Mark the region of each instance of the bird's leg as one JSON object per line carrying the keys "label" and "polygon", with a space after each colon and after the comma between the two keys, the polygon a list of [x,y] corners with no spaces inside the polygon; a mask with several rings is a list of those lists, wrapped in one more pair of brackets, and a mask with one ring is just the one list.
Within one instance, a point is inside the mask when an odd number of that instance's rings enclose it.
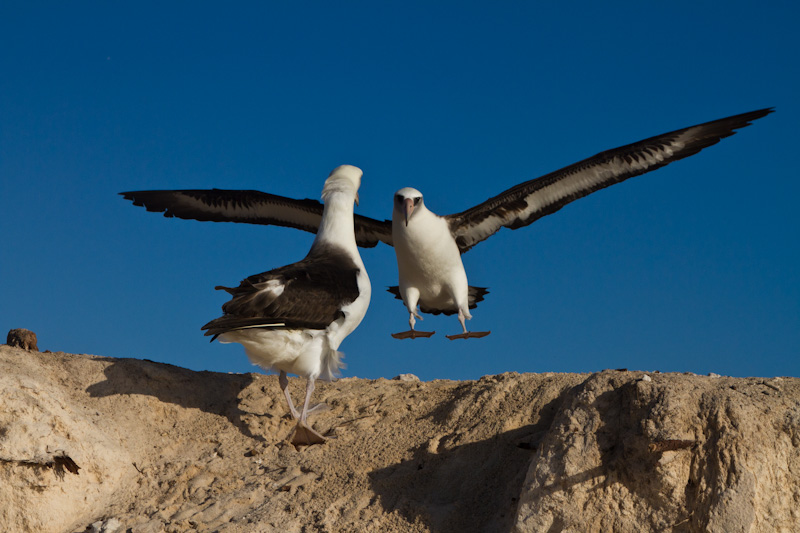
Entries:
{"label": "bird's leg", "polygon": [[309,378],[307,381],[306,392],[303,406],[300,418],[300,422],[306,423],[309,410],[308,407],[311,397],[315,388],[315,382],[314,378]]}
{"label": "bird's leg", "polygon": [[307,423],[307,417],[309,413],[317,409],[319,405],[309,409],[309,405],[311,397],[315,388],[315,379],[312,377],[308,377],[305,398],[301,413],[299,417],[298,422],[293,433],[291,442],[296,446],[318,444],[324,443],[326,440],[323,436],[311,428]]}
{"label": "bird's leg", "polygon": [[417,313],[416,309],[410,311],[409,324],[411,330],[414,330],[414,327],[416,323],[415,317],[416,318],[420,319],[418,320],[423,320],[423,317]]}
{"label": "bird's leg", "polygon": [[485,337],[491,333],[490,331],[480,332],[470,332],[467,330],[465,321],[472,318],[470,314],[464,312],[462,308],[459,308],[458,314],[458,318],[463,330],[463,334],[451,335],[445,335],[449,340]]}
{"label": "bird's leg", "polygon": [[[462,327],[464,335],[468,332],[465,324],[466,318],[466,317],[462,309],[460,308],[458,312],[458,319]],[[471,318],[471,315],[468,317]]]}
{"label": "bird's leg", "polygon": [[288,388],[288,379],[286,371],[280,371],[279,378],[279,384],[284,394],[293,418],[297,420],[300,419],[300,415],[294,406]]}
{"label": "bird's leg", "polygon": [[430,332],[418,331],[414,329],[416,322],[415,317],[423,321],[423,317],[413,308],[409,313],[409,322],[410,330],[398,333],[393,333],[391,337],[399,339],[423,337],[428,338],[433,335],[436,331]]}
{"label": "bird's leg", "polygon": [[403,332],[391,334],[394,339],[404,339],[409,338],[414,339],[420,337],[430,338],[436,331],[429,332],[419,331],[415,330],[416,319],[423,320],[423,318],[417,311],[417,306],[419,298],[419,294],[417,290],[409,287],[403,295],[403,300],[406,305],[409,312],[409,322],[410,330]]}

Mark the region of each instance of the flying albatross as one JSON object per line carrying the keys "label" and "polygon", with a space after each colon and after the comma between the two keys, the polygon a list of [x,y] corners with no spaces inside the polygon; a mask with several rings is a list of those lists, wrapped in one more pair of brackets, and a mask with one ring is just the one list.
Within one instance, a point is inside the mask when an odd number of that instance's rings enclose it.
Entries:
{"label": "flying albatross", "polygon": [[[315,239],[307,256],[299,262],[245,278],[236,288],[217,286],[232,295],[232,299],[223,305],[223,316],[204,324],[205,334],[224,343],[238,342],[242,344],[251,362],[265,368],[279,370],[279,382],[292,415],[297,421],[293,439],[294,444],[324,443],[324,438],[308,425],[309,403],[317,378],[333,379],[342,365],[339,344],[357,327],[364,317],[370,301],[371,286],[354,238],[353,207],[363,172],[355,166],[343,165],[333,170],[325,182],[322,194],[324,207]],[[307,377],[305,399],[300,413],[295,408],[288,390],[287,372]]]}
{"label": "flying albatross", "polygon": [[[672,162],[695,154],[772,112],[772,107],[737,115],[677,130],[606,151],[535,179],[517,185],[465,211],[445,216],[436,215],[427,209],[421,193],[413,188],[401,188],[394,196],[392,221],[381,221],[357,215],[354,222],[356,243],[363,247],[373,247],[380,241],[395,247],[399,273],[399,286],[389,288],[390,292],[403,301],[408,310],[410,330],[392,335],[396,338],[428,337],[434,333],[414,330],[415,318],[421,318],[418,312],[457,314],[463,330],[462,334],[446,336],[450,339],[480,337],[490,332],[468,332],[464,320],[471,318],[470,312],[488,291],[484,288],[468,286],[461,255],[502,228],[518,229],[557,211],[568,204],[601,189],[662,167]],[[134,191],[120,194],[149,211],[163,212],[164,216],[205,221],[220,221],[284,226],[315,232],[322,216],[324,206],[313,200],[297,200],[250,190],[212,190],[193,190]]]}

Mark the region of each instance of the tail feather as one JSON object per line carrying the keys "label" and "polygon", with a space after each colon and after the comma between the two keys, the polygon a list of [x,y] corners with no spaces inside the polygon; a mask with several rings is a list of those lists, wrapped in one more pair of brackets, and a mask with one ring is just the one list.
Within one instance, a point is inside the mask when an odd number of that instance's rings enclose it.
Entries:
{"label": "tail feather", "polygon": [[[469,286],[468,297],[469,309],[473,309],[477,307],[477,303],[483,301],[485,295],[489,293],[488,288]],[[420,303],[420,310],[425,313],[436,315],[440,314],[451,315],[455,314],[459,311],[455,308],[451,309],[430,308]],[[398,286],[389,286],[386,291],[394,295],[396,299],[403,300]]]}
{"label": "tail feather", "polygon": [[323,358],[322,365],[322,370],[318,379],[326,381],[333,381],[342,375],[340,370],[346,368],[346,364],[341,360],[344,358],[344,354],[338,350],[330,349],[329,348]]}
{"label": "tail feather", "polygon": [[205,336],[213,336],[211,340],[213,342],[219,335],[230,331],[251,328],[276,328],[286,326],[285,322],[277,321],[269,321],[262,317],[243,318],[228,316],[223,316],[213,320],[202,326],[201,330],[205,330]]}

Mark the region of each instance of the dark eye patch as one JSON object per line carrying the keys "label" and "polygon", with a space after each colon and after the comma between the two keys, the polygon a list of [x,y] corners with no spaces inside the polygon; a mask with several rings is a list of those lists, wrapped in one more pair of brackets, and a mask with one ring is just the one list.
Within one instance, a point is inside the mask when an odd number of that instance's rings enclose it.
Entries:
{"label": "dark eye patch", "polygon": [[414,204],[415,206],[418,205],[421,199],[421,197],[416,197],[418,198],[414,198]]}

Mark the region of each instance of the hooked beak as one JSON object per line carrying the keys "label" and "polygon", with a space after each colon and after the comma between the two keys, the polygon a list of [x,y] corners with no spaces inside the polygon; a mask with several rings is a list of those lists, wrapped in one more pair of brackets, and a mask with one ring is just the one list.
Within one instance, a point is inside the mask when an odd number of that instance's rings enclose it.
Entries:
{"label": "hooked beak", "polygon": [[412,198],[406,198],[404,204],[405,225],[408,226],[408,222],[409,218],[414,210],[415,206]]}

